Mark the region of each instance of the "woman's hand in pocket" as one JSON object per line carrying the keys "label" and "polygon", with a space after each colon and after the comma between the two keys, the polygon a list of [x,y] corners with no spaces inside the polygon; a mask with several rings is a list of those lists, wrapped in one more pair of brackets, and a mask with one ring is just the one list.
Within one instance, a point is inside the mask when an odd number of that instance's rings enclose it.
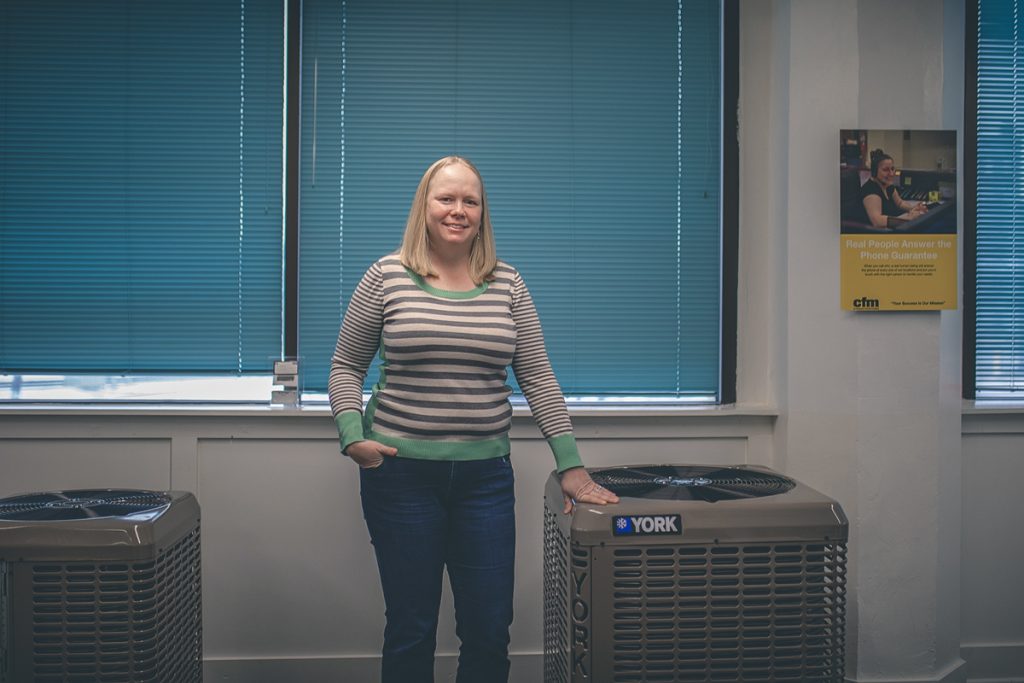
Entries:
{"label": "woman's hand in pocket", "polygon": [[373,440],[364,440],[352,443],[346,448],[344,453],[353,460],[362,468],[374,468],[380,465],[385,457],[393,457],[397,455],[397,448],[385,445]]}

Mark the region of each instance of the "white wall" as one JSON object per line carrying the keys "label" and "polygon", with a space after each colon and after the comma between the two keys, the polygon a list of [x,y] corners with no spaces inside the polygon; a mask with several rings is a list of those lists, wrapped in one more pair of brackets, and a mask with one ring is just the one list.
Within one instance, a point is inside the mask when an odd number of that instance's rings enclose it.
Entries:
{"label": "white wall", "polygon": [[[295,412],[267,410],[210,412],[133,410],[93,415],[52,411],[0,410],[0,497],[20,492],[89,487],[184,489],[197,493],[203,513],[204,629],[208,680],[248,683],[370,681],[384,623],[375,566],[359,509],[357,472],[338,453],[333,423],[324,409]],[[1018,682],[1024,679],[1024,593],[1019,579],[1024,556],[1019,530],[1024,514],[1018,483],[1024,480],[1024,418],[1018,413],[993,411],[966,415],[963,437],[962,585],[940,587],[964,605],[959,631],[972,680]],[[774,450],[778,435],[771,412],[722,409],[669,416],[576,417],[583,452],[591,465],[649,462],[686,462],[775,464],[786,459]],[[541,679],[541,494],[552,463],[545,445],[528,418],[515,419],[513,447],[517,478],[518,534],[516,617],[513,632],[514,683],[535,683]],[[962,681],[942,673],[904,674],[898,669],[918,660],[907,644],[921,639],[928,607],[938,596],[909,597],[891,593],[871,617],[871,628],[887,630],[894,652],[885,663],[871,650],[860,646],[847,674],[857,681]],[[446,604],[441,622],[439,671],[450,672],[456,649],[450,606]],[[912,538],[906,553],[924,556],[907,581],[935,581],[940,559]],[[878,600],[864,592],[879,590],[862,579],[851,584],[850,609]],[[871,540],[861,528],[859,544],[873,543],[884,559],[901,547],[887,535]],[[865,637],[863,607],[850,630],[850,650]],[[912,521],[930,519],[912,508],[902,511]],[[854,528],[864,523],[850,513]],[[894,634],[893,623],[909,629]]]}
{"label": "white wall", "polygon": [[[767,336],[777,345],[769,357],[742,364],[744,371],[765,376],[743,379],[747,385],[768,387],[779,409],[774,461],[781,469],[837,498],[851,518],[849,677],[859,680],[961,680],[965,673],[959,653],[959,556],[960,498],[959,313],[950,312],[854,314],[842,311],[839,302],[836,149],[839,129],[959,128],[961,111],[944,109],[944,90],[962,78],[962,49],[945,35],[946,8],[942,0],[919,0],[897,3],[874,0],[781,0],[769,3],[743,2],[741,49],[741,122],[743,158],[741,197],[771,197],[771,211],[745,202],[741,205],[741,260],[754,264],[740,273],[767,275],[770,287],[753,280],[740,288],[750,298],[741,309],[741,322],[752,305],[775,312],[759,329],[740,327],[743,340]],[[944,69],[956,72],[947,82]]]}
{"label": "white wall", "polygon": [[1024,682],[1024,588],[1021,583],[1024,554],[1021,527],[1024,522],[1024,507],[1021,503],[1020,486],[1024,479],[1024,421],[1019,414],[990,411],[965,415],[963,441],[962,476],[963,502],[961,600],[961,641],[971,680]]}

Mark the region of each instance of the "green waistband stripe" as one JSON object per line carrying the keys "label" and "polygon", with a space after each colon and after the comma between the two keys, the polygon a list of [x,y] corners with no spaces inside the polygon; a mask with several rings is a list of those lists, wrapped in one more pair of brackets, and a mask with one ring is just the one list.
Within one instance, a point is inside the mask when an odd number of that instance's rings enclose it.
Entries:
{"label": "green waistband stripe", "polygon": [[478,441],[428,441],[397,438],[371,431],[367,437],[398,449],[398,456],[417,459],[454,461],[480,460],[503,456],[510,454],[510,442],[508,436]]}

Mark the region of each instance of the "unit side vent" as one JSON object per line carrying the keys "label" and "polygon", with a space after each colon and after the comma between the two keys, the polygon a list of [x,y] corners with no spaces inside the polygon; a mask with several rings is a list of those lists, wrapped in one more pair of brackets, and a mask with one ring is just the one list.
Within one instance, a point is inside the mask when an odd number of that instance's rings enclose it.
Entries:
{"label": "unit side vent", "polygon": [[130,563],[37,563],[32,568],[32,635],[34,647],[34,683],[118,683],[171,682],[192,680],[194,664],[200,657],[201,631],[195,628],[194,616],[200,608],[199,533],[198,527],[154,561]]}
{"label": "unit side vent", "polygon": [[630,547],[613,549],[613,618],[614,681],[625,683],[644,681],[833,681],[844,666],[846,577],[845,570],[846,544],[759,544],[726,546]]}
{"label": "unit side vent", "polygon": [[568,654],[570,650],[570,621],[564,596],[569,584],[568,568],[566,561],[568,550],[565,536],[558,532],[556,514],[545,507],[544,524],[544,581],[543,585],[544,603],[544,683],[567,683],[566,674],[569,670]]}

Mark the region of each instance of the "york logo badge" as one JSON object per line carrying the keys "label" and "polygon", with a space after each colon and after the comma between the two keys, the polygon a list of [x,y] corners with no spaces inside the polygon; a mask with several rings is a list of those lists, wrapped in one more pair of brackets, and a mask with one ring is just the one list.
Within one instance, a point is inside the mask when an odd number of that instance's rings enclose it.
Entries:
{"label": "york logo badge", "polygon": [[667,535],[671,534],[682,535],[682,524],[680,515],[673,515],[613,516],[613,532],[615,536],[638,535]]}

